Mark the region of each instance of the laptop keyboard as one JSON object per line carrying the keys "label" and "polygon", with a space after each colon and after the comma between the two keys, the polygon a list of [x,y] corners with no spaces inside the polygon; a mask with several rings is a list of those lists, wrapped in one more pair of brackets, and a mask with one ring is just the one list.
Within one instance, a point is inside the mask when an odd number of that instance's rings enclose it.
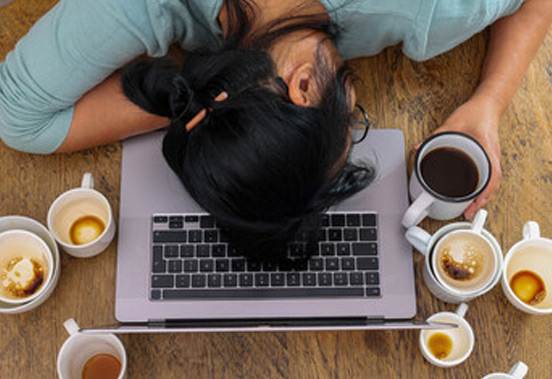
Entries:
{"label": "laptop keyboard", "polygon": [[[224,232],[217,228],[214,218],[206,214],[157,214],[152,216],[152,259],[150,289],[150,300],[189,299],[237,299],[258,298],[381,297],[378,252],[378,219],[376,213],[328,213],[323,215],[321,231],[317,249],[311,258],[291,267],[285,263],[261,262],[244,258],[238,250],[229,245]],[[302,256],[306,237],[299,233],[295,242],[289,244],[288,255],[291,259]]]}

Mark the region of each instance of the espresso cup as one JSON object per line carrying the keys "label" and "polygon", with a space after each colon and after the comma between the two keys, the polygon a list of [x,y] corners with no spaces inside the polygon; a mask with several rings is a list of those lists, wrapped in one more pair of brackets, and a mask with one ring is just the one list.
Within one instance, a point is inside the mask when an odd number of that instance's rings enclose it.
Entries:
{"label": "espresso cup", "polygon": [[59,352],[57,360],[57,369],[60,379],[78,379],[87,378],[83,374],[93,358],[100,356],[109,356],[117,360],[120,364],[119,372],[115,379],[121,379],[125,378],[127,365],[127,358],[124,346],[120,340],[113,334],[84,334],[79,332],[79,327],[73,318],[65,321],[64,326],[70,336],[64,343]]}
{"label": "espresso cup", "polygon": [[528,371],[528,367],[524,362],[518,361],[512,368],[508,373],[493,373],[489,374],[481,379],[523,379]]}
{"label": "espresso cup", "polygon": [[501,281],[502,289],[509,302],[517,308],[527,313],[534,314],[552,314],[552,240],[540,237],[540,229],[538,223],[529,220],[523,227],[523,239],[510,248],[505,258]]}
{"label": "espresso cup", "polygon": [[98,254],[106,249],[114,238],[115,232],[115,225],[110,204],[104,195],[94,189],[94,182],[92,174],[86,173],[83,177],[81,187],[70,190],[57,197],[50,207],[47,217],[48,227],[63,250],[67,253],[76,257],[91,257]]}
{"label": "espresso cup", "polygon": [[410,179],[409,190],[412,203],[403,217],[402,224],[407,228],[417,225],[427,216],[437,220],[449,220],[460,216],[476,197],[480,195],[489,183],[491,175],[491,166],[489,158],[483,147],[471,136],[457,132],[443,132],[432,136],[423,142],[416,153],[413,172]]}
{"label": "espresso cup", "polygon": [[[433,235],[418,227],[414,226],[408,229],[406,233],[407,240],[421,253],[425,256],[423,271],[424,282],[432,294],[445,302],[454,303],[466,302],[484,294],[492,289],[500,279],[503,263],[502,251],[497,241],[488,231],[483,228],[487,215],[486,210],[479,210],[472,223],[464,222],[451,223],[441,228]],[[477,241],[486,251],[484,256],[477,264],[483,266],[479,272],[481,276],[475,277],[473,282],[461,280],[449,277],[447,280],[443,279],[443,270],[439,266],[442,261],[441,257],[436,253],[452,239],[458,239],[462,242],[464,237],[470,243]],[[469,263],[466,268],[474,266]]]}
{"label": "espresso cup", "polygon": [[29,302],[38,297],[47,289],[53,277],[54,265],[52,252],[44,240],[30,231],[19,229],[15,229],[0,232],[0,301],[11,304],[21,304]]}
{"label": "espresso cup", "polygon": [[468,358],[472,351],[474,346],[474,334],[472,329],[465,317],[468,307],[465,303],[461,303],[454,313],[450,312],[441,312],[433,315],[426,320],[429,322],[442,322],[452,324],[456,324],[458,328],[422,330],[420,333],[419,344],[422,354],[427,361],[436,366],[446,368],[455,366],[463,362]]}

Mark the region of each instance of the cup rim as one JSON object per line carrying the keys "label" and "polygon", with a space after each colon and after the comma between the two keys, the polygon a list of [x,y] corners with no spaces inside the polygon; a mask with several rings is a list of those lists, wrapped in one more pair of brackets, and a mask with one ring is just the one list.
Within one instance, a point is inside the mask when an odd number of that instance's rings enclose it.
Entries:
{"label": "cup rim", "polygon": [[429,333],[436,332],[440,329],[425,330],[421,330],[419,336],[419,343],[423,356],[432,364],[441,367],[452,367],[462,363],[471,355],[475,344],[475,337],[472,326],[464,318],[453,312],[445,311],[436,313],[429,317],[426,321],[431,321],[440,316],[449,316],[453,318],[464,326],[468,333],[469,339],[469,346],[467,352],[458,359],[451,361],[447,361],[439,360],[430,353],[423,337],[424,333]]}
{"label": "cup rim", "polygon": [[[61,246],[65,248],[76,249],[80,250],[85,249],[93,245],[98,241],[102,239],[108,231],[110,222],[114,222],[113,218],[113,214],[110,203],[106,197],[100,192],[93,188],[77,187],[60,194],[52,203],[49,208],[47,215],[47,223],[48,229],[51,233],[54,238]],[[76,192],[92,192],[100,196],[100,197],[107,207],[108,213],[108,221],[106,226],[103,232],[95,239],[85,244],[79,245],[69,244],[59,238],[52,225],[53,221],[52,222],[53,215],[52,215],[54,207],[58,204],[61,199],[67,195]]]}
{"label": "cup rim", "polygon": [[38,297],[28,302],[21,304],[13,304],[0,301],[0,314],[16,314],[29,311],[39,306],[47,300],[55,289],[61,272],[61,265],[59,249],[52,234],[44,225],[32,218],[20,215],[7,215],[0,218],[0,227],[5,223],[21,223],[15,227],[34,233],[46,243],[51,251],[54,265],[52,279],[45,291]]}
{"label": "cup rim", "polygon": [[499,258],[492,241],[487,236],[483,235],[483,231],[489,232],[484,229],[480,232],[476,232],[471,229],[454,229],[441,236],[434,244],[429,254],[431,262],[430,270],[434,264],[435,265],[436,254],[434,253],[439,245],[442,243],[444,238],[449,236],[452,234],[467,233],[476,235],[484,240],[491,249],[494,257],[494,268],[493,273],[484,284],[475,290],[467,291],[463,291],[456,289],[444,282],[437,270],[432,269],[431,273],[445,289],[458,292],[459,294],[470,295],[477,294],[484,290],[487,286],[491,284],[497,275],[497,271],[501,271],[502,269],[499,264]]}
{"label": "cup rim", "polygon": [[[492,174],[492,165],[489,156],[484,148],[476,139],[469,135],[461,132],[453,131],[446,131],[432,135],[422,142],[417,151],[414,160],[414,166],[413,171],[418,181],[424,190],[439,200],[451,203],[461,203],[472,200],[481,194],[489,184]],[[421,158],[421,154],[425,147],[432,141],[437,138],[444,136],[445,135],[455,135],[465,137],[473,142],[483,151],[489,171],[488,175],[484,183],[477,190],[470,194],[462,197],[449,197],[441,194],[435,191],[426,183],[418,169]]]}
{"label": "cup rim", "polygon": [[426,256],[424,264],[429,275],[431,275],[435,280],[437,285],[448,292],[450,296],[459,297],[463,297],[458,301],[468,301],[466,298],[472,299],[481,296],[489,291],[500,281],[501,275],[504,269],[504,260],[502,250],[497,240],[489,231],[484,228],[481,229],[481,234],[488,239],[492,246],[494,246],[493,251],[495,254],[497,266],[498,267],[496,271],[488,285],[477,292],[473,293],[460,292],[450,287],[446,286],[440,281],[436,277],[431,267],[432,254],[435,243],[435,239],[438,234],[449,233],[456,230],[470,230],[472,224],[466,221],[461,221],[459,222],[450,223],[440,228],[431,236],[430,243],[428,243],[428,256]]}
{"label": "cup rim", "polygon": [[[532,238],[525,238],[518,241],[509,249],[505,256],[501,277],[502,287],[510,296],[506,296],[507,300],[509,301],[515,306],[525,312],[536,314],[552,314],[552,307],[545,309],[535,307],[522,301],[512,290],[508,281],[507,274],[507,267],[512,257],[519,251],[521,246],[532,242],[539,241],[552,245],[552,240],[544,237],[536,237]],[[550,254],[552,254],[551,250]]]}
{"label": "cup rim", "polygon": [[46,249],[46,257],[48,268],[48,274],[45,279],[39,290],[31,295],[21,299],[13,299],[5,297],[0,294],[0,301],[9,304],[15,305],[19,305],[31,302],[37,298],[47,290],[53,277],[53,273],[55,269],[55,264],[52,252],[50,248],[46,242],[39,236],[34,233],[24,229],[14,228],[16,229],[11,229],[0,232],[0,237],[7,234],[22,233],[29,236],[37,241],[42,247]]}
{"label": "cup rim", "polygon": [[123,343],[118,337],[111,333],[92,334],[88,335],[80,332],[75,333],[70,335],[64,342],[58,353],[56,363],[57,373],[61,379],[61,363],[62,355],[68,348],[70,341],[80,338],[92,338],[96,336],[106,337],[112,340],[122,352],[121,370],[117,379],[123,378],[126,372],[127,368],[127,355],[126,350]]}

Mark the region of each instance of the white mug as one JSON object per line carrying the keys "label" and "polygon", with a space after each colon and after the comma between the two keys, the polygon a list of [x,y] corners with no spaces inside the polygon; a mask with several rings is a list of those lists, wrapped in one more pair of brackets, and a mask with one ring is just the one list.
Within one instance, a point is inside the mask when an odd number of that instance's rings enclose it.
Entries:
{"label": "white mug", "polygon": [[524,362],[518,361],[512,368],[508,373],[490,373],[481,379],[523,379],[528,371],[528,367]]}
{"label": "white mug", "polygon": [[[552,240],[540,236],[540,229],[538,223],[530,221],[524,225],[523,232],[523,239],[512,246],[506,255],[502,276],[501,283],[504,294],[511,304],[517,308],[527,313],[540,315],[545,314],[552,314]],[[541,302],[535,305],[531,305],[521,300],[514,292],[510,285],[510,282],[515,274],[525,270],[530,271],[538,275],[543,281],[546,293]]]}
{"label": "white mug", "polygon": [[[436,366],[446,368],[455,366],[465,361],[469,356],[473,349],[475,340],[473,331],[470,325],[464,318],[468,308],[467,304],[461,303],[454,313],[450,312],[440,312],[433,315],[426,320],[428,321],[450,323],[458,325],[458,328],[424,330],[420,331],[419,344],[422,354],[427,361]],[[449,337],[452,341],[452,349],[450,353],[447,357],[440,359],[433,355],[428,344],[430,339],[436,333],[442,333]]]}
{"label": "white mug", "polygon": [[[483,147],[473,138],[468,135],[457,132],[443,132],[432,136],[423,142],[416,154],[413,172],[410,179],[409,188],[410,196],[413,201],[403,217],[402,224],[407,228],[417,225],[427,216],[437,220],[449,220],[460,216],[476,197],[480,195],[489,183],[491,175],[491,166],[489,158]],[[464,152],[471,158],[477,167],[479,176],[478,182],[474,191],[466,196],[456,198],[446,196],[435,191],[427,184],[421,173],[421,164],[424,157],[430,152],[437,148],[453,147]]]}
{"label": "white mug", "polygon": [[[435,234],[431,235],[421,228],[414,226],[408,229],[405,235],[410,244],[414,246],[416,250],[423,254],[425,258],[423,273],[424,282],[432,294],[443,301],[451,303],[457,303],[466,302],[484,294],[492,289],[497,284],[500,279],[503,263],[502,251],[497,241],[488,231],[483,228],[487,215],[486,211],[482,209],[476,215],[472,223],[464,222],[451,223],[438,230]],[[437,243],[445,236],[457,230],[472,231],[470,232],[478,233],[488,241],[493,250],[496,260],[495,271],[490,282],[483,288],[476,291],[468,292],[463,292],[449,286],[436,277],[433,265],[433,252]]]}
{"label": "white mug", "polygon": [[85,365],[89,359],[99,354],[108,354],[116,358],[121,363],[121,367],[119,375],[116,379],[121,379],[125,378],[127,365],[127,358],[124,346],[120,340],[113,334],[84,334],[79,332],[79,327],[74,319],[69,319],[64,322],[64,326],[70,336],[64,343],[59,352],[57,360],[57,369],[60,379],[80,379]]}
{"label": "white mug", "polygon": [[[94,189],[94,182],[92,174],[86,173],[83,177],[81,187],[75,188],[63,193],[57,197],[50,207],[47,217],[47,221],[48,227],[58,243],[65,252],[76,257],[91,257],[98,254],[103,251],[109,246],[113,239],[115,234],[115,224],[110,204],[104,195]],[[92,216],[102,221],[104,225],[104,230],[98,237],[91,241],[83,244],[77,244],[72,241],[70,237],[70,231],[75,222],[83,216]]]}

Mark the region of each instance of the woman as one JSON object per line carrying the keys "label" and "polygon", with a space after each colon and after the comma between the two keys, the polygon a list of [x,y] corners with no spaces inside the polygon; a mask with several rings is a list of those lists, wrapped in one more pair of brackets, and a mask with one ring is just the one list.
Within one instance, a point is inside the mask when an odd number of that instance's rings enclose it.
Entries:
{"label": "woman", "polygon": [[[549,0],[519,0],[455,2],[435,0],[349,1],[344,2],[281,0],[142,1],[94,2],[63,0],[47,14],[18,45],[0,68],[1,136],[8,145],[21,150],[44,153],[76,150],[171,125],[163,150],[170,165],[181,177],[189,192],[224,225],[238,231],[239,241],[246,250],[268,250],[277,245],[277,250],[299,227],[316,225],[316,213],[365,186],[371,180],[371,169],[348,164],[347,155],[351,143],[349,125],[356,94],[341,59],[374,54],[385,47],[402,42],[405,53],[416,60],[427,59],[448,50],[495,21],[482,79],[474,95],[450,116],[440,130],[460,130],[475,136],[490,154],[494,172],[491,185],[465,213],[469,217],[488,201],[500,178],[498,120],[509,103],[533,55],[549,28],[552,12]],[[138,65],[122,76],[109,74],[143,52],[155,57],[164,56],[171,42],[179,42],[187,50],[198,51],[179,71],[164,64]],[[335,25],[340,33],[332,33]]]}

